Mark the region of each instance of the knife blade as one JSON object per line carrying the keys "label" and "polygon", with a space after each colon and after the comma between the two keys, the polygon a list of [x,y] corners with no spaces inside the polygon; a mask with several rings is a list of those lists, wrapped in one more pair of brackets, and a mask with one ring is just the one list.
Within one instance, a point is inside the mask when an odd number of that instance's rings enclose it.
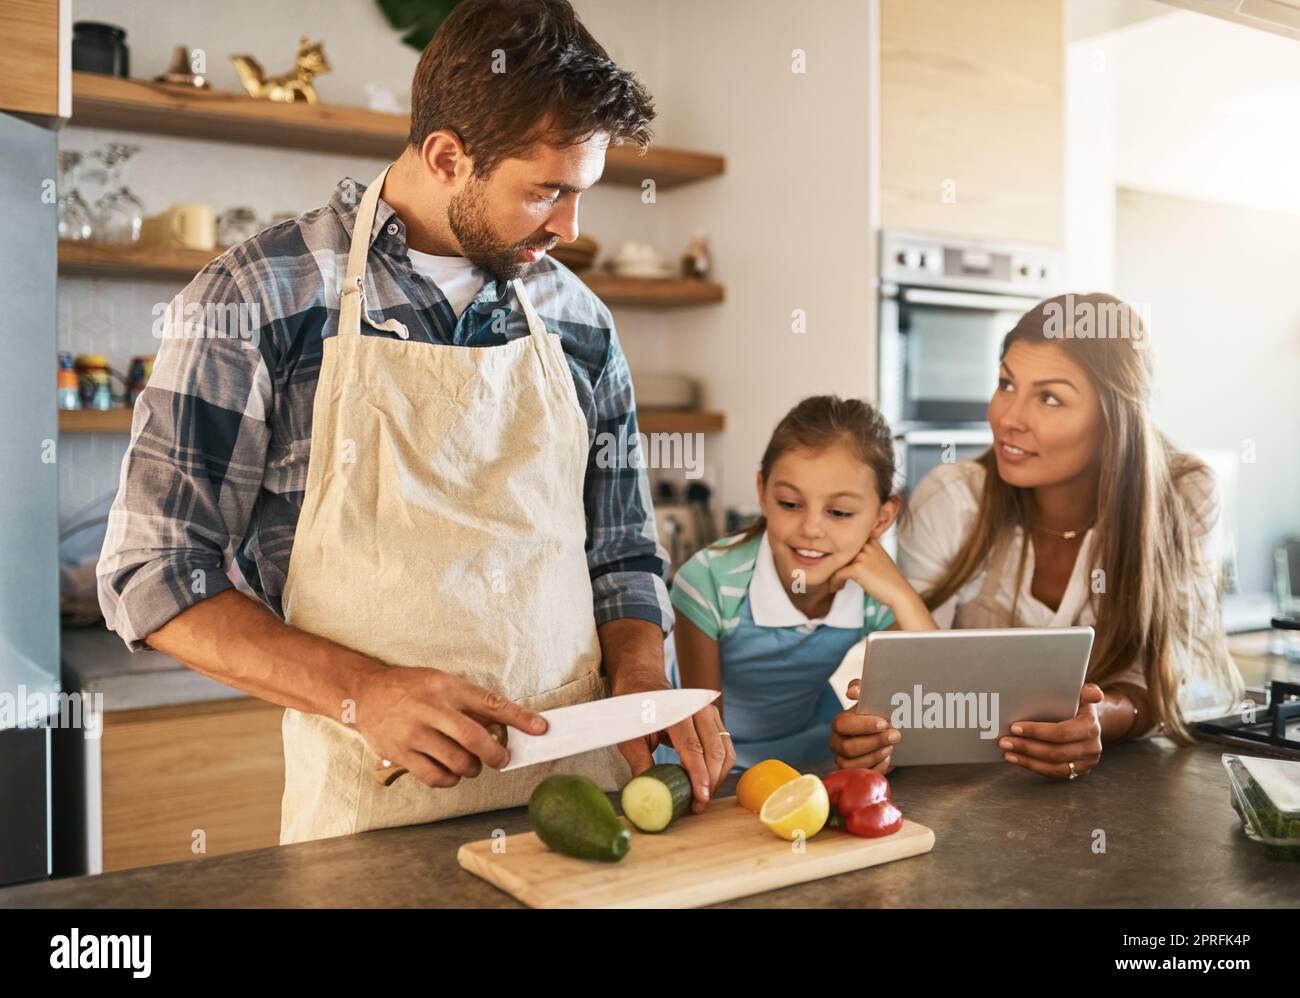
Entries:
{"label": "knife blade", "polygon": [[564,758],[648,735],[672,726],[702,709],[720,696],[718,691],[703,689],[675,689],[628,694],[540,712],[548,721],[548,729],[543,735],[532,735],[513,729],[509,733],[510,762],[500,771],[506,772],[543,762]]}
{"label": "knife blade", "polygon": [[[652,734],[678,723],[714,701],[721,692],[707,689],[674,689],[628,694],[540,712],[548,721],[547,733],[532,735],[494,723],[488,727],[495,738],[508,746],[512,759],[500,772],[504,772],[574,755]],[[387,759],[373,774],[380,784],[388,786],[408,771],[394,765]]]}

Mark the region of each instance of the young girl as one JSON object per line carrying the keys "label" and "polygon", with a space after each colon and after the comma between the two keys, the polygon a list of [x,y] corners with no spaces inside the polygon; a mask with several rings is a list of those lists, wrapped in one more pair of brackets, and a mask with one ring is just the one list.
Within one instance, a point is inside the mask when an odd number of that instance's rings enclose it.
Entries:
{"label": "young girl", "polygon": [[[879,542],[898,514],[900,499],[892,491],[895,467],[890,428],[874,408],[859,400],[820,396],[805,399],[780,421],[765,452],[756,481],[762,516],[741,534],[725,538],[697,553],[675,576],[670,597],[676,611],[676,662],[669,667],[674,686],[721,690],[717,705],[734,745],[736,765],[743,769],[770,757],[798,767],[830,759],[831,721],[843,708],[829,681],[847,651],[868,633],[879,629],[934,630],[935,624],[920,597],[903,578]],[[671,747],[656,749],[657,762],[678,761]]]}

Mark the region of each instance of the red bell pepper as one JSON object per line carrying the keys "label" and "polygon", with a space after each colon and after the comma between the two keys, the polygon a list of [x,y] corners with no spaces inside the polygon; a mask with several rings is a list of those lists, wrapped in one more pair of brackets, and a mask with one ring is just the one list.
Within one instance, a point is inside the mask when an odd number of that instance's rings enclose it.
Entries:
{"label": "red bell pepper", "polygon": [[852,834],[861,837],[883,837],[895,832],[902,826],[903,814],[891,801],[888,780],[882,774],[866,769],[847,769],[834,771],[823,778],[831,807],[830,824],[834,827],[843,827]]}

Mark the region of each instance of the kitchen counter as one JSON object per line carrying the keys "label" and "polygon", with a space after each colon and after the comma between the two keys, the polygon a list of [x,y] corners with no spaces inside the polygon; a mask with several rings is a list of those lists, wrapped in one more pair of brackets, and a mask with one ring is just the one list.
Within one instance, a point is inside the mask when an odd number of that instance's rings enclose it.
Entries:
{"label": "kitchen counter", "polygon": [[[1161,737],[1110,748],[1095,771],[1075,782],[1050,781],[1007,764],[925,767],[892,775],[894,795],[907,817],[933,828],[937,840],[930,854],[728,902],[737,907],[1048,907],[1294,907],[1300,895],[1300,864],[1270,860],[1242,831],[1219,758],[1225,746],[1203,742],[1182,750]],[[490,836],[497,827],[510,834],[528,830],[526,810],[519,808],[482,815],[88,877],[42,882],[0,890],[0,907],[293,907],[518,906],[512,898],[459,868],[455,855],[462,844]],[[724,785],[722,795],[733,793],[734,779]]]}

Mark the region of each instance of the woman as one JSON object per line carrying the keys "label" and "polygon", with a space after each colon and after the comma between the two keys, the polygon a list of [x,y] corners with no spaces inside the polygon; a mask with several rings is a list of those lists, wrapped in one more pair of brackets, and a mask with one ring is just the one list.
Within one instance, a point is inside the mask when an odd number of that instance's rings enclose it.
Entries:
{"label": "woman", "polygon": [[[1178,451],[1152,424],[1148,409],[1152,378],[1151,357],[1141,320],[1133,309],[1109,295],[1092,294],[1052,298],[1027,311],[1003,341],[998,383],[987,412],[995,444],[977,460],[941,466],[919,483],[899,530],[899,566],[943,627],[1095,626],[1096,635],[1077,716],[1059,723],[1017,723],[999,743],[1006,761],[1052,778],[1075,779],[1099,763],[1103,744],[1143,735],[1156,726],[1181,743],[1190,738],[1179,704],[1181,686],[1198,680],[1213,685],[1224,701],[1239,699],[1243,685],[1223,640],[1212,539],[1219,515],[1218,489],[1212,472],[1196,458]],[[845,712],[836,717],[831,744],[838,765],[890,770],[889,753],[903,735],[876,717]]]}

